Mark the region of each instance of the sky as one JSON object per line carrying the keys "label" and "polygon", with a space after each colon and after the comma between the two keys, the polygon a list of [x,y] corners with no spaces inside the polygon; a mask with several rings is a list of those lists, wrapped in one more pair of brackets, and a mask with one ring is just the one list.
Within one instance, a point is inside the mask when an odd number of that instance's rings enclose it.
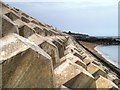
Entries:
{"label": "sky", "polygon": [[2,0],[5,2],[89,2],[102,3],[108,3],[112,4],[118,2],[120,0]]}
{"label": "sky", "polygon": [[[12,6],[20,9],[28,14],[41,21],[52,25],[62,31],[70,31],[84,34],[88,34],[92,36],[114,36],[118,35],[118,1],[120,0],[25,0],[2,0],[5,2],[11,5]],[[22,3],[25,2],[27,3]]]}

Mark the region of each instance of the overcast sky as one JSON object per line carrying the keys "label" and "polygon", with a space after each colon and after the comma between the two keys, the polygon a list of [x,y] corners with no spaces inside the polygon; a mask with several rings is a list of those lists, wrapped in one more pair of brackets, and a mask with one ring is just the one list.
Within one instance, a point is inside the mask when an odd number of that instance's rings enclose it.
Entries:
{"label": "overcast sky", "polygon": [[10,2],[92,2],[103,3],[107,2],[105,3],[111,3],[112,4],[119,1],[120,0],[5,0],[3,1]]}
{"label": "overcast sky", "polygon": [[[118,1],[120,0],[3,0],[5,1],[11,5],[22,10],[23,11],[43,22],[48,23],[56,27],[62,31],[66,31],[70,30],[74,32],[79,32],[84,34],[88,34],[94,36],[114,36],[118,35]],[[29,2],[27,3],[23,3],[24,2]],[[35,2],[37,3],[32,3]],[[19,3],[20,1],[21,3]],[[13,3],[10,3],[11,2]],[[43,2],[45,3],[42,3]]]}

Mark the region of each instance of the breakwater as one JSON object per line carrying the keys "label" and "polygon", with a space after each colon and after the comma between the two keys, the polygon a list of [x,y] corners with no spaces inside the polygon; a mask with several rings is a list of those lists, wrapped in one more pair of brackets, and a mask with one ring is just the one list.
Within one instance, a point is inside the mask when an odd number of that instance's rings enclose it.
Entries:
{"label": "breakwater", "polygon": [[45,23],[41,22],[30,16],[18,9],[10,7],[10,6],[5,4],[1,2],[0,4],[1,8],[1,12],[0,13],[2,14],[0,17],[2,21],[2,28],[0,34],[0,65],[2,69],[0,73],[1,73],[2,78],[0,78],[0,81],[2,81],[1,86],[3,88],[13,88],[11,89],[18,88],[60,88],[58,89],[64,88],[71,89],[78,88],[82,90],[83,89],[88,89],[93,88],[96,90],[100,88],[107,88],[110,90],[114,88],[117,90],[119,90],[120,84],[120,80],[117,73],[115,73],[109,68],[105,65],[97,58],[76,41],[73,37],[67,34],[61,32],[52,26]]}

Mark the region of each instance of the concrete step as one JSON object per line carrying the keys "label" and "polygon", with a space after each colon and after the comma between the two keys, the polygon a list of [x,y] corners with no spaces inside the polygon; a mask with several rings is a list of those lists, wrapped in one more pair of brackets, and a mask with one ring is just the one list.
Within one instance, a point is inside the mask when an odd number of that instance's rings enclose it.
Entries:
{"label": "concrete step", "polygon": [[71,53],[66,54],[68,55],[63,56],[60,60],[60,62],[64,61],[64,60],[68,59],[73,62],[81,66],[85,69],[87,69],[87,67],[85,63],[80,59]]}
{"label": "concrete step", "polygon": [[52,60],[50,56],[43,50],[35,44],[34,43],[29,41],[29,40],[22,37],[18,35],[14,34],[11,34],[1,39],[0,40],[2,43],[0,46],[0,59],[2,67],[2,77],[3,83],[2,81],[3,87],[4,88],[52,88],[55,86],[54,81]]}
{"label": "concrete step", "polygon": [[119,90],[118,86],[116,85],[111,81],[107,79],[102,76],[100,76],[96,81],[96,86],[99,90],[99,88],[103,88],[107,90]]}
{"label": "concrete step", "polygon": [[99,77],[97,76],[102,75],[103,77],[107,77],[107,75],[105,71],[103,69],[96,65],[92,63],[90,63],[87,67],[88,72],[89,72],[95,77]]}
{"label": "concrete step", "polygon": [[78,75],[80,72],[81,74],[81,71],[79,67],[79,66],[72,62],[68,59],[66,60],[59,65],[59,66],[54,69],[55,76],[56,86],[57,87],[58,87],[67,82],[71,79]]}

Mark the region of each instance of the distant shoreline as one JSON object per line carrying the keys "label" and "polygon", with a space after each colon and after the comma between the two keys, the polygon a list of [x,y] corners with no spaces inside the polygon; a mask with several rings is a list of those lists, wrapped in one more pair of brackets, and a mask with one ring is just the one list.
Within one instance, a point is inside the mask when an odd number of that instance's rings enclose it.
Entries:
{"label": "distant shoreline", "polygon": [[98,44],[100,45],[96,44],[87,42],[79,41],[77,42],[81,43],[79,44],[83,46],[81,47],[83,47],[94,56],[102,63],[108,68],[117,74],[117,75],[120,79],[119,73],[120,75],[120,68],[119,68],[110,62],[99,53],[94,49],[95,47],[100,46],[109,46],[107,45],[102,45]]}
{"label": "distant shoreline", "polygon": [[[108,45],[100,45],[92,43],[81,41],[80,42],[80,43],[88,47],[88,48],[92,48],[90,49],[94,50],[103,57],[111,63],[117,66],[114,61],[114,60],[109,59],[111,58],[106,57],[106,54],[105,56],[103,52],[102,54],[102,52],[98,50],[98,47],[104,46],[108,46]],[[109,47],[110,46],[111,46],[110,44]],[[112,45],[112,46],[113,46],[114,45]]]}

